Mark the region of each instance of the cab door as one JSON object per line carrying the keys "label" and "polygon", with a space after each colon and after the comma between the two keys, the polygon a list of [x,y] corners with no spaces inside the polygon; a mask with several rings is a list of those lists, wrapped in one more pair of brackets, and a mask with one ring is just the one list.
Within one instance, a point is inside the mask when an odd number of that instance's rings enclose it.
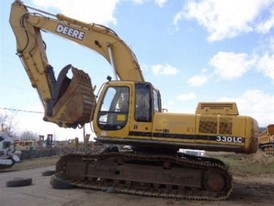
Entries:
{"label": "cab door", "polygon": [[128,135],[128,129],[129,131],[128,124],[129,115],[130,99],[130,85],[124,85],[117,83],[108,83],[104,88],[102,92],[102,97],[100,97],[97,110],[95,112],[95,116],[94,121],[97,121],[94,125],[94,129],[97,136],[101,136],[114,137],[122,138]]}
{"label": "cab door", "polygon": [[138,139],[142,139],[151,140],[152,138],[152,131],[153,109],[152,88],[152,84],[145,82],[141,82],[143,83],[135,83],[134,92],[135,96],[134,94],[133,115],[132,120],[130,125],[129,138]]}

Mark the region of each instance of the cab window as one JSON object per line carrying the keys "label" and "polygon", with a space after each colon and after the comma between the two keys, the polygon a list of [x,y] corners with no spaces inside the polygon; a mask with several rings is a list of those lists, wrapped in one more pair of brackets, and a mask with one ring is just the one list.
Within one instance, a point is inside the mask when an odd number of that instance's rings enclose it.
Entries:
{"label": "cab window", "polygon": [[121,129],[126,125],[128,117],[129,105],[129,88],[127,87],[121,87],[117,86],[115,87],[109,87],[104,97],[103,103],[102,103],[98,119],[98,125],[100,129],[109,130],[117,130]]}
{"label": "cab window", "polygon": [[149,122],[151,121],[152,112],[150,111],[152,110],[151,105],[152,100],[151,99],[151,85],[147,83],[136,83],[135,88],[136,93],[135,98],[135,109],[136,107],[135,115],[135,119],[136,121]]}
{"label": "cab window", "polygon": [[153,95],[154,109],[155,112],[161,112],[161,107],[160,94],[158,90],[154,89],[153,90]]}

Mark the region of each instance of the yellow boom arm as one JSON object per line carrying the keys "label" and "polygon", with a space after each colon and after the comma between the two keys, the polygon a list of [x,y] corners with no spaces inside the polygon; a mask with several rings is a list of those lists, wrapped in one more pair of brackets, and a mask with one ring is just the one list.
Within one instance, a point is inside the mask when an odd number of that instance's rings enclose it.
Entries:
{"label": "yellow boom arm", "polygon": [[[95,103],[90,78],[86,73],[68,65],[60,74],[56,81],[53,70],[48,61],[43,40],[41,34],[41,30],[45,30],[65,38],[96,51],[104,57],[113,66],[115,73],[120,80],[126,80],[144,82],[144,78],[134,53],[116,33],[107,27],[96,24],[89,24],[65,16],[61,14],[55,15],[24,5],[22,2],[17,0],[12,4],[10,16],[10,23],[16,37],[17,43],[17,52],[22,61],[33,86],[37,89],[46,111],[45,120],[57,123],[61,126],[69,127],[88,122],[91,115],[86,113],[92,112]],[[70,80],[65,76],[69,69],[73,70],[74,77]],[[72,107],[82,108],[78,114],[71,114]],[[71,116],[77,116],[72,121]],[[30,10],[35,11],[30,14]],[[78,99],[75,98],[78,94]],[[78,100],[82,98],[82,101]]]}

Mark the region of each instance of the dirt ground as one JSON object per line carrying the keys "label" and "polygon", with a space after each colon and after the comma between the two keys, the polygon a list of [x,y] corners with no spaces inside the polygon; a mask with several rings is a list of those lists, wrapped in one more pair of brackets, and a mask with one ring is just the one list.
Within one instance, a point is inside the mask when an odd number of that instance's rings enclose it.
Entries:
{"label": "dirt ground", "polygon": [[[233,177],[233,190],[229,198],[223,201],[204,201],[182,200],[167,199],[146,197],[114,193],[110,193],[99,191],[80,189],[76,189],[61,191],[62,197],[67,196],[64,200],[57,202],[46,201],[49,202],[42,205],[61,205],[65,206],[94,205],[122,206],[120,205],[135,206],[173,205],[206,206],[215,206],[219,205],[238,206],[263,205],[261,206],[273,205],[274,201],[274,157],[269,157],[259,152],[253,155],[221,154],[210,154],[210,156],[216,156],[224,161],[230,166]],[[47,180],[43,180],[45,181],[41,187],[49,187],[46,191],[50,192],[51,198],[58,198],[52,196],[57,195],[60,191],[52,192],[53,189],[48,186]],[[51,165],[55,160],[51,160]],[[13,170],[17,170],[15,166]],[[38,180],[36,184],[40,184]],[[23,193],[27,195],[27,192]],[[4,174],[0,174],[0,176]]]}
{"label": "dirt ground", "polygon": [[234,187],[233,191],[231,195],[227,200],[221,201],[204,201],[182,200],[164,199],[121,194],[101,192],[88,190],[83,190],[84,195],[81,199],[73,200],[65,204],[66,206],[91,205],[102,205],[116,206],[120,205],[135,206],[153,206],[172,205],[177,206],[181,205],[196,206],[217,206],[221,205],[228,206],[249,206],[253,205],[268,206],[273,205],[274,199],[274,175],[272,174],[270,175],[262,175],[255,177],[236,177],[234,181]]}

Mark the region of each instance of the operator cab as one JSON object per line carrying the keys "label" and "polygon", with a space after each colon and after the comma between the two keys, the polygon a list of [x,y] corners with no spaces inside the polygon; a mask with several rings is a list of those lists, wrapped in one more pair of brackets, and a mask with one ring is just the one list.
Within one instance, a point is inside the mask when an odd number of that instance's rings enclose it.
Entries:
{"label": "operator cab", "polygon": [[104,94],[102,100],[99,100],[99,110],[97,119],[96,119],[99,129],[104,130],[120,130],[126,127],[129,120],[139,123],[141,122],[146,123],[151,123],[153,118],[153,112],[161,112],[161,106],[160,95],[159,91],[154,88],[150,83],[144,82],[140,82],[136,83],[132,82],[114,82],[109,82],[103,92]]}

